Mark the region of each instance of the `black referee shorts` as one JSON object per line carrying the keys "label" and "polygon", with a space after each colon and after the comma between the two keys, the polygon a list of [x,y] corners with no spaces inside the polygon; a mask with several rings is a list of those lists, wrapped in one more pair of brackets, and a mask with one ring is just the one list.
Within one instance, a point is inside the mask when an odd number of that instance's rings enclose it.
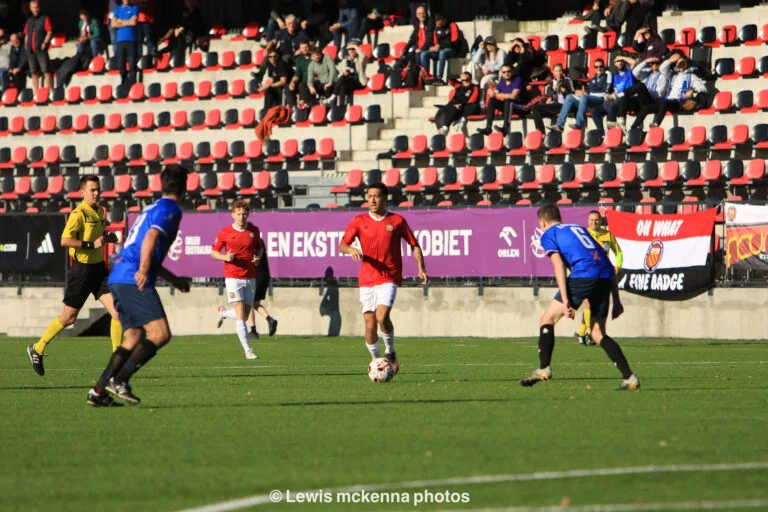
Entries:
{"label": "black referee shorts", "polygon": [[86,264],[75,261],[69,270],[63,302],[65,305],[78,310],[82,308],[88,297],[91,293],[97,301],[103,295],[109,293],[107,282],[109,271],[104,263]]}

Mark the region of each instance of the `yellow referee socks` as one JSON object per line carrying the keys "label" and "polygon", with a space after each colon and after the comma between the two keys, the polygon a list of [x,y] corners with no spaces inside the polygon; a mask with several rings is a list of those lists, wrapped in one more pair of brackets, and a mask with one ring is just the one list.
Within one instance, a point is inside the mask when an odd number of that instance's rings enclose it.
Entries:
{"label": "yellow referee socks", "polygon": [[122,341],[123,331],[122,327],[119,321],[112,319],[110,327],[110,333],[113,352],[120,346]]}
{"label": "yellow referee socks", "polygon": [[583,314],[582,321],[577,330],[577,336],[585,336],[588,332],[591,319],[591,312],[589,308],[585,308]]}
{"label": "yellow referee socks", "polygon": [[57,316],[49,325],[40,340],[36,343],[34,348],[37,353],[44,354],[47,344],[61,332],[64,328],[64,327]]}

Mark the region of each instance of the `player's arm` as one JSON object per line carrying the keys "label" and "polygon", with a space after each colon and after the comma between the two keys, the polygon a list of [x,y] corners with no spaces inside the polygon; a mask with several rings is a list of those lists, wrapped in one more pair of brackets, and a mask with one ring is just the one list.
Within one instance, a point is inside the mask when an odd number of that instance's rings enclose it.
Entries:
{"label": "player's arm", "polygon": [[161,234],[160,230],[152,226],[147,232],[144,238],[141,246],[139,267],[134,276],[139,291],[143,291],[145,285],[148,279],[148,275],[151,269],[152,258],[157,246]]}
{"label": "player's arm", "polygon": [[623,262],[623,253],[620,246],[612,233],[610,236],[610,249],[614,252],[615,256],[615,266],[617,271],[622,268]]}
{"label": "player's arm", "polygon": [[105,242],[105,235],[93,241],[83,241],[79,239],[84,231],[84,215],[79,211],[71,215],[62,233],[61,242],[62,247],[79,249],[80,248],[88,249],[101,248]]}
{"label": "player's arm", "polygon": [[221,253],[222,248],[225,248],[225,244],[219,241],[221,237],[221,233],[217,237],[212,247],[212,250],[210,254],[212,258],[219,261],[228,262],[232,262],[235,258],[233,252],[229,251],[225,254]]}
{"label": "player's arm", "polygon": [[158,277],[160,277],[171,284],[176,288],[183,293],[186,293],[190,291],[190,279],[186,277],[181,277],[177,276],[173,273],[164,267],[160,267],[158,274]]}
{"label": "player's arm", "polygon": [[354,261],[362,261],[363,255],[360,249],[350,246],[358,236],[357,224],[354,218],[348,226],[340,243],[338,248],[340,254],[350,255]]}
{"label": "player's arm", "polygon": [[566,279],[566,267],[559,252],[552,252],[550,256],[554,269],[555,276],[557,284],[567,316],[573,319],[575,314],[571,306],[567,292]]}
{"label": "player's arm", "polygon": [[417,243],[413,248],[413,255],[415,260],[417,264],[419,276],[422,285],[428,285],[428,275],[425,266],[423,252],[420,246]]}

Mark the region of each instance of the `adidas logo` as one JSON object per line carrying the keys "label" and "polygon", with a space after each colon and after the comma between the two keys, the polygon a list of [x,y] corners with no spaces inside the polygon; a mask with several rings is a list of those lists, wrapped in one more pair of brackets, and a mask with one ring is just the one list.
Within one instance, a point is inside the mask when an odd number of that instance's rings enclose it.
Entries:
{"label": "adidas logo", "polygon": [[51,233],[47,233],[37,250],[37,254],[54,254],[54,248],[50,234]]}

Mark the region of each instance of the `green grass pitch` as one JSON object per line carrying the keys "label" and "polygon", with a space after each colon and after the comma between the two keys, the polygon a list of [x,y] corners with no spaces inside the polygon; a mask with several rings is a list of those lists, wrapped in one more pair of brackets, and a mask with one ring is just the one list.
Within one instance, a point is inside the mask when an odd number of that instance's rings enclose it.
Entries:
{"label": "green grass pitch", "polygon": [[[621,377],[599,347],[579,347],[573,338],[558,337],[553,360],[554,380],[527,389],[517,383],[538,363],[535,339],[396,339],[402,369],[390,384],[374,384],[365,376],[369,357],[361,338],[291,337],[262,338],[253,344],[260,360],[246,361],[235,335],[178,337],[132,379],[134,392],[143,399],[139,407],[93,409],[85,404],[86,395],[109,357],[109,339],[56,339],[48,346],[45,377],[34,375],[24,350],[30,340],[0,339],[0,468],[0,510],[178,510],[268,493],[273,489],[297,491],[381,484],[379,490],[427,495],[418,483],[407,489],[397,483],[453,479],[427,488],[432,493],[469,493],[469,503],[395,504],[255,504],[252,510],[359,510],[470,509],[569,506],[576,510],[600,510],[592,506],[626,504],[643,511],[643,504],[666,503],[654,510],[677,510],[680,503],[717,504],[720,510],[768,509],[768,410],[765,343],[667,340],[618,340],[643,384],[639,392],[615,392]],[[600,475],[591,472],[536,478],[531,473],[694,464],[686,471],[649,470],[639,474]],[[715,470],[714,464],[762,463],[749,469]],[[494,482],[469,482],[469,476],[508,475]],[[529,475],[516,482],[510,475]]]}

